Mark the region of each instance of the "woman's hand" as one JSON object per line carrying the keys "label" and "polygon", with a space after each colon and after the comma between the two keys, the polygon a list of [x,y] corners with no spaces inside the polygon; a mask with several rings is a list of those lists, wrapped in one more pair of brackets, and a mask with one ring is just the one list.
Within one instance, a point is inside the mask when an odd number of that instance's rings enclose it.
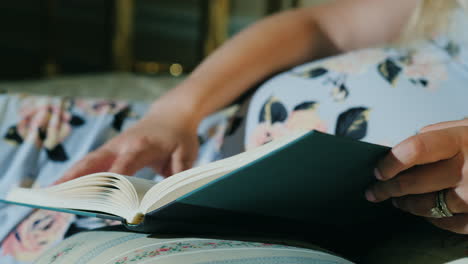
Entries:
{"label": "woman's hand", "polygon": [[[388,155],[378,163],[375,174],[380,181],[369,188],[366,192],[366,197],[369,201],[378,202],[390,199],[396,207],[413,214],[425,217],[436,226],[458,233],[468,234],[468,119],[464,120],[445,122],[429,126],[422,129],[420,134],[410,137],[394,147]],[[434,218],[430,210],[436,206],[436,200],[437,192],[445,189],[445,201],[453,216],[441,218]]]}
{"label": "woman's hand", "polygon": [[55,183],[60,183],[66,181],[85,175],[97,172],[107,171],[127,175],[132,175],[144,167],[150,167],[163,176],[168,176],[190,168],[196,158],[198,151],[198,145],[197,130],[198,122],[191,118],[190,114],[184,115],[181,110],[182,106],[173,105],[176,107],[160,106],[153,107],[149,113],[134,125],[99,148],[87,155],[68,170],[66,174]]}

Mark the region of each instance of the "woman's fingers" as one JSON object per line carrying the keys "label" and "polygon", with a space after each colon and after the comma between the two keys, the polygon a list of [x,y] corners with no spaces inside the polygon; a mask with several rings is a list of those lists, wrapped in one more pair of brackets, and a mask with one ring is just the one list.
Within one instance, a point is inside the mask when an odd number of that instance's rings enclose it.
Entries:
{"label": "woman's fingers", "polygon": [[366,195],[373,202],[380,202],[392,197],[400,197],[406,195],[428,193],[456,186],[463,178],[462,167],[464,159],[463,155],[460,153],[453,158],[421,166],[417,166],[407,170],[386,181],[379,181],[369,188]]}
{"label": "woman's fingers", "polygon": [[460,215],[455,215],[451,217],[441,218],[427,218],[431,223],[438,227],[442,229],[448,230],[456,233],[463,234],[468,234],[468,214],[458,214]]}
{"label": "woman's fingers", "polygon": [[444,129],[453,127],[464,126],[468,126],[468,119],[464,119],[462,120],[458,120],[442,122],[426,126],[421,129],[420,130],[421,133],[429,132],[430,131]]}
{"label": "woman's fingers", "polygon": [[198,142],[197,140],[193,140],[191,145],[189,142],[187,145],[180,145],[172,155],[171,162],[171,175],[174,174],[181,172],[188,169],[192,167],[198,153],[198,145],[193,143],[194,142]]}
{"label": "woman's fingers", "polygon": [[178,173],[185,170],[185,169],[190,166],[188,164],[190,161],[188,156],[186,152],[185,154],[182,149],[178,148],[173,154],[171,160],[171,171],[169,172],[171,176],[172,175]]}
{"label": "woman's fingers", "polygon": [[[431,210],[432,208],[436,207],[436,198],[437,192],[433,192],[429,193],[414,195],[410,195],[393,199],[392,201],[395,207],[412,214],[421,216],[426,217],[432,217]],[[445,202],[447,206],[451,213],[456,214],[461,214],[468,213],[468,203],[457,193],[456,189],[448,189],[445,194]]]}
{"label": "woman's fingers", "polygon": [[387,156],[378,163],[376,171],[376,177],[380,180],[388,180],[394,177],[399,173],[414,166],[430,163],[450,158],[456,155],[460,150],[461,146],[457,131],[459,127],[440,130],[435,130],[413,136],[405,140],[393,148]]}
{"label": "woman's fingers", "polygon": [[395,207],[406,212],[416,215],[426,217],[431,217],[431,209],[435,207],[436,203],[436,198],[437,192],[422,194],[415,195],[411,195],[395,198],[392,199],[392,202]]}
{"label": "woman's fingers", "polygon": [[144,167],[150,167],[164,175],[169,176],[173,173],[182,171],[191,167],[192,164],[196,157],[198,145],[196,126],[184,119],[179,119],[159,113],[151,112],[121,134],[115,137],[93,153],[88,155],[69,170],[65,176],[59,181],[61,182],[91,173],[102,171],[107,171],[127,175],[132,175]]}
{"label": "woman's fingers", "polygon": [[58,180],[53,184],[57,184],[74,179],[84,175],[100,172],[107,171],[112,165],[114,161],[116,156],[113,152],[102,148],[90,153],[74,165]]}
{"label": "woman's fingers", "polygon": [[[421,133],[405,140],[393,148],[389,155],[379,162],[376,169],[376,176],[380,181],[369,188],[366,192],[366,196],[369,201],[378,202],[391,198],[394,205],[402,210],[412,214],[424,217],[440,228],[459,233],[468,234],[468,178],[466,162],[468,127],[468,119],[455,121],[445,122],[421,128]],[[441,190],[445,190],[445,203],[454,216],[439,218],[434,218],[434,208],[439,208],[437,198]],[[441,210],[446,210],[444,206]]]}
{"label": "woman's fingers", "polygon": [[177,146],[173,152],[163,151],[157,146],[149,147],[145,144],[134,144],[120,153],[119,153],[118,157],[113,164],[110,171],[115,173],[127,175],[132,175],[144,167],[149,166],[162,175],[166,177],[190,168],[196,157],[196,152],[197,148],[182,146],[184,145]]}
{"label": "woman's fingers", "polygon": [[141,154],[142,153],[134,152],[127,152],[129,153],[120,154],[113,164],[109,171],[110,172],[125,175],[131,176],[136,173],[139,169],[145,166],[144,163],[145,163]]}
{"label": "woman's fingers", "polygon": [[437,192],[414,195],[410,195],[393,199],[393,204],[398,208],[409,213],[427,218],[432,223],[438,227],[443,229],[462,234],[468,234],[468,198],[466,192],[460,189],[454,188],[456,189],[448,189],[445,194],[445,202],[448,208],[453,215],[453,216],[441,218],[435,218],[432,216],[431,209],[436,207],[436,198]]}
{"label": "woman's fingers", "polygon": [[131,176],[144,167],[153,165],[158,163],[158,159],[162,158],[165,155],[155,147],[141,146],[137,144],[125,149],[119,153],[117,159],[113,162],[112,166],[109,171],[115,173]]}

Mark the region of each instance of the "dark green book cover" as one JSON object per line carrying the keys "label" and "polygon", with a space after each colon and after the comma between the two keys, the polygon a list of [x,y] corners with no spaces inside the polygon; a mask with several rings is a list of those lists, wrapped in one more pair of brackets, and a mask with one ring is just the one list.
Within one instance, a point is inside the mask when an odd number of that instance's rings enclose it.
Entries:
{"label": "dark green book cover", "polygon": [[347,221],[351,223],[365,221],[376,218],[375,210],[379,207],[365,200],[364,195],[365,190],[375,179],[373,171],[378,159],[383,157],[390,149],[386,147],[347,139],[317,132],[311,132],[281,148],[213,182],[178,199],[178,202],[193,205],[274,216],[303,221],[314,221],[318,218],[324,219],[328,224],[332,223],[341,224],[339,218],[344,215],[353,216]]}
{"label": "dark green book cover", "polygon": [[257,234],[277,234],[281,235],[290,234],[312,235],[323,240],[324,236],[332,240],[352,230],[358,233],[372,233],[372,227],[377,222],[394,221],[402,214],[388,203],[374,204],[365,200],[364,192],[369,185],[376,181],[373,172],[377,161],[387,153],[390,148],[312,131],[280,148],[210,183],[195,190],[167,205],[147,214],[142,224],[128,227],[132,230],[150,232],[179,232],[201,234],[205,233],[216,234],[234,233]]}
{"label": "dark green book cover", "polygon": [[[402,214],[387,203],[374,204],[365,200],[364,192],[369,185],[376,181],[373,172],[376,162],[388,152],[390,148],[312,131],[256,160],[203,186],[164,206],[145,215],[143,222],[138,225],[125,225],[128,229],[141,232],[155,233],[178,233],[200,235],[236,235],[300,236],[313,242],[318,241],[323,245],[336,248],[336,241],[348,241],[358,236],[366,237],[371,243],[373,235],[384,234],[382,227],[388,232],[391,228],[386,223],[396,225]],[[101,214],[96,217],[107,217]]]}

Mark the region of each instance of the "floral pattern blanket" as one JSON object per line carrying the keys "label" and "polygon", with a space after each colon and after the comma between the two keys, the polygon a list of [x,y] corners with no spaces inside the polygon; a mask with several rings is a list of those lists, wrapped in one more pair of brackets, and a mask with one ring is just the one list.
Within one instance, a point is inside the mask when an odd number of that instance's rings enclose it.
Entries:
{"label": "floral pattern blanket", "polygon": [[[34,188],[48,186],[58,179],[73,163],[138,120],[145,112],[148,107],[145,103],[43,96],[2,93],[0,97],[0,165],[0,195],[2,199],[11,187],[17,186]],[[31,263],[44,252],[66,238],[81,231],[118,224],[118,222],[43,210],[33,210],[29,208],[0,203],[0,219],[2,223],[0,230],[0,264],[21,264]],[[200,152],[196,165],[209,162],[220,157],[219,152],[227,122],[226,114],[230,111],[213,115],[202,123],[199,130]],[[163,178],[149,169],[142,169],[136,176],[158,181]]]}

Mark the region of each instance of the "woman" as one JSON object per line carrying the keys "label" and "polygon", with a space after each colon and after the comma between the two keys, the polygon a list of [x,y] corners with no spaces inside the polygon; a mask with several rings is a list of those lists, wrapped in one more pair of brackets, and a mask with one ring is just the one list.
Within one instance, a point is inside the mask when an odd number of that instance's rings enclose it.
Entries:
{"label": "woman", "polygon": [[[69,169],[59,182],[100,171],[110,171],[131,176],[144,167],[151,167],[161,175],[168,176],[190,168],[197,157],[199,142],[197,129],[204,118],[232,102],[258,83],[275,73],[299,65],[272,78],[261,85],[247,104],[248,110],[244,119],[240,112],[233,117],[223,144],[224,156],[241,150],[239,139],[248,148],[257,146],[296,129],[309,128],[381,144],[395,145],[389,155],[379,162],[374,174],[379,181],[364,194],[371,203],[391,199],[397,208],[425,218],[438,227],[462,234],[468,234],[468,174],[465,168],[468,146],[468,120],[460,120],[467,115],[465,82],[468,75],[466,50],[468,45],[462,34],[448,35],[439,32],[449,32],[449,19],[456,18],[459,24],[467,18],[461,13],[461,6],[466,1],[444,0],[341,0],[313,7],[284,12],[264,19],[234,37],[209,57],[181,84],[153,103],[142,119],[122,133],[87,155]],[[403,44],[404,48],[370,48],[395,43]],[[346,55],[317,60],[342,53]]]}
{"label": "woman", "polygon": [[[384,1],[355,0],[351,1],[336,1],[320,6],[285,12],[268,18],[252,26],[229,41],[201,64],[185,81],[153,104],[149,112],[140,122],[87,156],[69,170],[62,180],[67,180],[96,171],[110,171],[129,175],[146,166],[152,167],[161,174],[167,176],[190,168],[196,158],[198,145],[196,132],[200,121],[208,115],[230,103],[258,82],[275,72],[322,57],[394,42],[415,34],[414,38],[436,33],[446,25],[443,20],[448,18],[450,9],[463,2],[447,1],[388,0]],[[411,133],[405,135],[409,138],[394,147],[390,155],[380,162],[375,171],[376,176],[381,182],[369,188],[365,195],[371,203],[393,198],[396,207],[414,214],[427,217],[434,225],[459,233],[468,233],[468,212],[468,173],[464,170],[468,147],[464,142],[468,141],[468,120],[459,120],[423,127],[418,135],[411,137]],[[298,75],[306,76],[311,74],[322,75],[334,67],[345,76],[365,64],[381,62],[381,74],[395,86],[396,77],[391,75],[400,68],[394,61],[409,59],[429,60],[433,58],[417,58],[428,54],[406,55],[385,53],[379,50],[358,55],[346,60],[358,60],[345,65],[337,65],[308,68],[304,66],[293,71]],[[449,211],[457,215],[447,218],[433,218],[431,214],[437,192],[446,189],[445,198]],[[410,81],[422,86],[432,85],[444,77],[433,76],[434,82],[417,73],[411,74],[411,70],[416,71],[432,62],[428,61],[417,65],[408,64],[407,69]],[[343,100],[349,92],[345,81],[340,80],[338,75],[327,80],[334,86],[335,100]],[[315,120],[310,120],[310,128],[328,131]],[[454,111],[451,119],[461,119],[468,113]],[[413,49],[426,49],[426,43],[417,43]],[[299,110],[315,109],[314,102]],[[429,74],[444,75],[435,69]],[[403,128],[385,128],[392,132]],[[353,109],[364,113],[366,109]],[[420,124],[409,129],[415,131]],[[299,116],[301,111],[296,110],[294,114]],[[289,119],[289,124],[299,121]],[[436,57],[432,63],[439,63]],[[438,17],[436,9],[441,11]]]}

